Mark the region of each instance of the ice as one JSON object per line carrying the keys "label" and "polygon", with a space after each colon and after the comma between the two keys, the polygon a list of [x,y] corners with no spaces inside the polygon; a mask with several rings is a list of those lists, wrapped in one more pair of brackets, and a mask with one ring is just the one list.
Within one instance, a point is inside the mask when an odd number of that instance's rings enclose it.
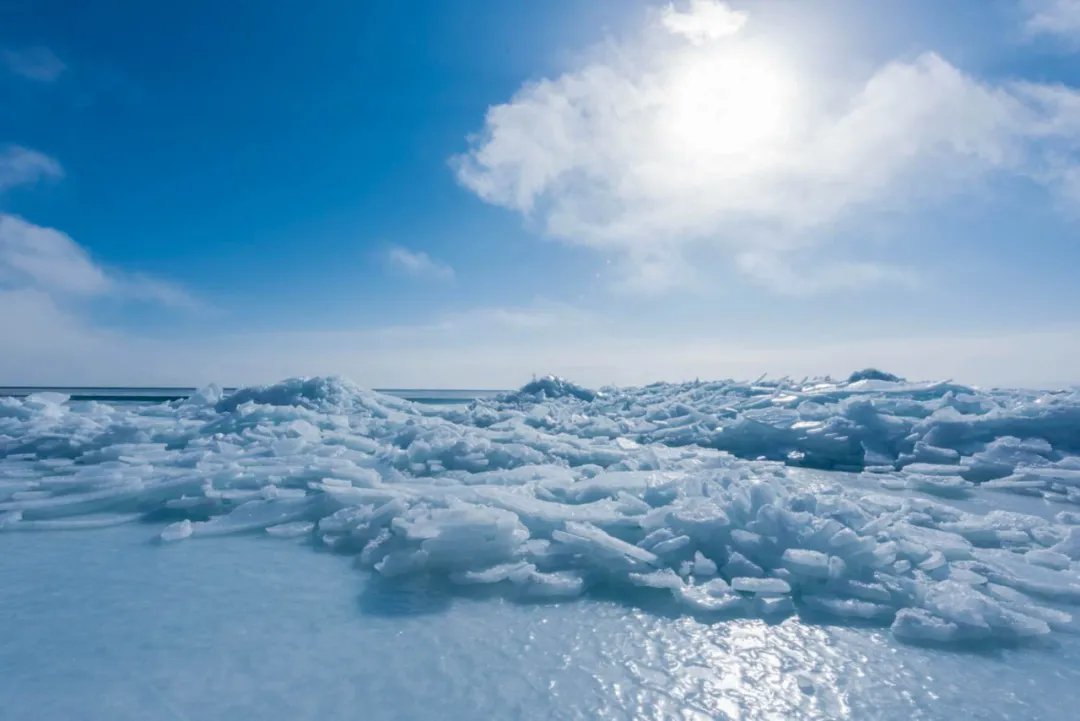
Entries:
{"label": "ice", "polygon": [[567,521],[565,531],[556,530],[552,534],[552,539],[580,555],[586,563],[608,570],[613,566],[624,566],[629,569],[633,569],[658,565],[659,559],[653,553],[621,540],[588,523]]}
{"label": "ice", "polygon": [[194,524],[189,520],[185,519],[171,524],[161,531],[159,535],[160,539],[165,542],[172,542],[181,540],[191,536],[194,529]]}
{"label": "ice", "polygon": [[783,552],[781,559],[782,566],[794,574],[815,578],[828,578],[830,574],[829,569],[829,556],[819,551],[790,548]]}
{"label": "ice", "polygon": [[896,610],[890,605],[853,598],[846,598],[827,595],[807,595],[802,598],[803,604],[813,610],[843,618],[868,620],[892,618]]}
{"label": "ice", "polygon": [[499,396],[503,401],[516,401],[556,399],[569,397],[585,401],[591,401],[596,397],[597,393],[559,377],[550,375],[532,381],[523,386],[519,391]]}
{"label": "ice", "polygon": [[784,579],[776,578],[735,577],[731,581],[731,586],[733,590],[763,595],[778,595],[786,594],[791,592],[791,587]]}
{"label": "ice", "polygon": [[1056,570],[1067,570],[1070,566],[1070,559],[1067,555],[1048,550],[1040,549],[1033,549],[1025,552],[1025,558],[1031,563]]}
{"label": "ice", "polygon": [[1067,530],[1065,538],[1060,542],[1051,547],[1051,550],[1067,557],[1072,560],[1080,560],[1080,526],[1074,526]]}
{"label": "ice", "polygon": [[287,538],[292,538],[305,536],[310,534],[315,529],[315,523],[308,521],[294,521],[267,527],[266,532],[273,536]]}
{"label": "ice", "polygon": [[710,576],[714,576],[718,573],[718,569],[716,563],[706,557],[699,551],[695,551],[695,554],[692,569],[695,576],[705,577]]}
{"label": "ice", "polygon": [[633,604],[657,591],[681,613],[756,616],[823,615],[890,627],[897,639],[943,643],[1015,641],[1045,635],[1070,624],[1064,606],[1080,603],[1080,515],[1057,504],[1080,504],[1080,391],[982,390],[952,383],[910,382],[876,371],[861,371],[848,380],[700,382],[593,391],[555,377],[540,378],[516,392],[462,406],[424,406],[362,389],[339,378],[303,378],[226,393],[213,386],[182,402],[156,404],[74,402],[58,394],[0,400],[0,531],[70,530],[144,521],[163,523],[153,533],[166,542],[234,534],[310,539],[308,543],[355,557],[358,565],[390,584],[443,580],[458,591],[483,586],[517,600],[542,601],[596,594]]}

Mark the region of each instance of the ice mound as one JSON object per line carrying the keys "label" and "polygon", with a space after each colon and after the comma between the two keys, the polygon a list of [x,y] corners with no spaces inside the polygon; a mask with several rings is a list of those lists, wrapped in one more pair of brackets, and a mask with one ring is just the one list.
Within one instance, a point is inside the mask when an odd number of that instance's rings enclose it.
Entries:
{"label": "ice mound", "polygon": [[[281,538],[301,538],[356,557],[361,565],[389,579],[429,575],[466,588],[487,587],[520,599],[555,600],[600,591],[637,603],[666,603],[678,612],[720,618],[730,614],[842,619],[891,626],[896,638],[921,643],[1020,640],[1074,627],[1068,608],[1080,602],[1080,512],[1037,513],[1047,502],[1080,503],[1080,397],[1074,392],[984,391],[948,384],[883,380],[665,384],[593,394],[557,378],[542,379],[539,386],[463,409],[423,406],[365,390],[341,379],[312,378],[223,393],[212,387],[185,401],[158,405],[73,403],[61,395],[0,400],[0,531],[90,528],[142,520],[164,523],[159,539],[171,543],[225,534],[258,532]],[[869,468],[873,473],[836,473],[794,466]]]}
{"label": "ice mound", "polygon": [[446,417],[461,423],[486,426],[519,418],[544,432],[594,438],[628,439],[638,443],[704,447],[727,451],[741,458],[779,460],[791,465],[849,471],[895,471],[918,464],[929,479],[919,483],[925,490],[953,494],[967,489],[966,483],[1002,479],[998,485],[1029,494],[1037,489],[1068,495],[1080,450],[1080,391],[982,390],[951,383],[911,383],[871,368],[854,373],[846,383],[828,379],[791,381],[661,383],[639,388],[609,389],[595,396],[567,393],[521,392],[475,403],[470,412],[454,412]]}
{"label": "ice mound", "polygon": [[541,401],[549,399],[572,398],[583,401],[593,401],[597,396],[596,392],[557,376],[548,375],[538,379],[534,379],[517,391],[497,396],[503,402],[514,402]]}
{"label": "ice mound", "polygon": [[875,368],[866,368],[853,372],[848,379],[848,383],[853,383],[865,380],[871,380],[891,382],[896,383],[903,382],[903,379],[893,374],[885,372]]}
{"label": "ice mound", "polygon": [[[295,406],[308,409],[329,410],[347,410],[373,400],[378,395],[361,388],[351,381],[338,377],[291,378],[276,384],[242,388],[215,402],[219,411],[230,412],[247,403],[276,406]],[[380,396],[382,402],[395,402],[384,396]]]}

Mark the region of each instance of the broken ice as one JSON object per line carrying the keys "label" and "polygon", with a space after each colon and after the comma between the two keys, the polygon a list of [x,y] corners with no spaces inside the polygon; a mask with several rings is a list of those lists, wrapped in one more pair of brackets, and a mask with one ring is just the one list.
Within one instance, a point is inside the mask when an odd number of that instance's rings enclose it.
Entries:
{"label": "broken ice", "polygon": [[840,382],[830,380],[688,383],[593,391],[556,378],[542,378],[513,393],[459,407],[426,406],[364,390],[337,378],[297,379],[225,394],[213,386],[182,402],[154,405],[72,402],[57,393],[0,399],[0,531],[91,528],[143,520],[167,521],[159,540],[170,543],[224,534],[262,532],[278,538],[303,538],[356,557],[362,565],[391,580],[423,575],[466,586],[485,585],[517,598],[555,600],[614,588],[631,603],[649,593],[664,596],[685,614],[837,617],[890,626],[898,639],[923,643],[1023,640],[1071,627],[1068,607],[1080,602],[1080,510],[1066,510],[1080,502],[1080,391],[981,390],[952,383],[913,383],[869,369]]}

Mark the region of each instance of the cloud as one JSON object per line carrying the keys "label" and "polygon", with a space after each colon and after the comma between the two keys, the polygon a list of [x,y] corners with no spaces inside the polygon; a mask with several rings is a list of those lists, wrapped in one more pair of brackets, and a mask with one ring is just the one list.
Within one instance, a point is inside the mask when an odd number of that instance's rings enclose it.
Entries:
{"label": "cloud", "polygon": [[38,46],[20,49],[4,49],[0,54],[0,58],[11,72],[28,79],[40,82],[52,82],[58,79],[66,68],[65,64],[50,48]]}
{"label": "cloud", "polygon": [[63,171],[59,163],[54,159],[40,152],[17,145],[6,145],[0,151],[0,193],[18,186],[33,184],[44,179],[54,179],[62,177]]}
{"label": "cloud", "polygon": [[750,279],[780,294],[795,296],[803,296],[832,291],[878,288],[886,284],[914,287],[919,283],[918,276],[910,269],[863,261],[816,261],[808,268],[793,258],[767,254],[748,252],[736,256],[736,267]]}
{"label": "cloud", "polygon": [[1025,28],[1030,35],[1035,36],[1045,35],[1061,37],[1067,39],[1080,40],[1080,0],[1026,0],[1025,4],[1030,12]]}
{"label": "cloud", "polygon": [[119,273],[114,271],[111,276],[113,294],[121,298],[150,302],[172,309],[193,311],[210,309],[206,303],[193,295],[181,285],[173,282],[139,273]]}
{"label": "cloud", "polygon": [[454,269],[450,266],[435,260],[424,251],[415,251],[399,246],[392,246],[386,251],[385,258],[386,263],[395,271],[417,278],[446,281],[452,280],[455,276]]}
{"label": "cloud", "polygon": [[731,9],[722,3],[712,2],[708,0],[690,0],[688,12],[679,12],[673,4],[669,4],[664,10],[661,16],[661,22],[668,31],[684,37],[697,45],[713,41],[738,33],[746,23],[747,15]]}
{"label": "cloud", "polygon": [[201,307],[200,303],[181,287],[175,284],[148,276],[107,270],[95,262],[87,251],[66,234],[56,229],[39,226],[17,216],[0,212],[0,289],[42,292],[55,299],[99,296],[148,301],[179,309],[192,309]]}
{"label": "cloud", "polygon": [[743,15],[713,0],[696,0],[679,12],[670,7],[654,15],[642,34],[598,48],[587,61],[561,75],[525,84],[508,102],[488,108],[483,129],[470,139],[469,151],[452,160],[459,181],[483,200],[521,213],[546,236],[598,249],[621,260],[625,284],[657,289],[685,282],[684,273],[695,265],[685,258],[704,245],[760,278],[760,265],[738,258],[775,257],[796,250],[812,265],[815,250],[828,248],[839,224],[875,210],[932,202],[979,187],[997,176],[1021,177],[1040,184],[1059,197],[1072,201],[1080,166],[1080,93],[1075,88],[1015,81],[991,83],[972,77],[933,52],[891,62],[862,75],[839,79],[816,78],[783,54],[783,42],[743,30]]}
{"label": "cloud", "polygon": [[100,294],[109,290],[111,283],[104,271],[93,262],[87,252],[67,235],[54,229],[37,226],[16,216],[0,213],[0,282],[10,285],[35,288],[65,294]]}
{"label": "cloud", "polygon": [[429,338],[442,333],[455,338],[478,338],[492,333],[501,337],[517,334],[533,336],[538,333],[583,328],[597,320],[593,314],[563,303],[555,303],[538,300],[530,304],[513,306],[485,306],[445,314],[431,323],[387,327],[377,330],[383,334],[400,337]]}
{"label": "cloud", "polygon": [[[197,309],[205,306],[179,285],[143,274],[104,269],[94,261],[85,249],[62,231],[37,225],[15,215],[0,212],[0,289],[25,288],[63,296],[106,296],[147,301],[178,309]],[[45,179],[55,179],[63,176],[63,170],[58,161],[40,152],[17,145],[8,145],[0,151],[0,192],[24,185],[30,185]]]}

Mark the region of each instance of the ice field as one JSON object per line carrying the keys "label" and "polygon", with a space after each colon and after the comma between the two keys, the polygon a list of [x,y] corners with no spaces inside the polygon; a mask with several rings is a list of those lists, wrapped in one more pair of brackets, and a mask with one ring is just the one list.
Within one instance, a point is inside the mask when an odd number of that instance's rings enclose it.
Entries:
{"label": "ice field", "polygon": [[911,383],[873,370],[844,379],[723,381],[590,390],[556,378],[540,378],[516,392],[463,405],[425,405],[367,391],[339,378],[298,379],[223,394],[212,386],[185,400],[153,405],[69,400],[55,393],[0,399],[0,693],[9,718],[352,718],[362,709],[364,718],[1071,718],[1080,697],[1080,644],[1074,617],[1080,598],[1080,391],[981,390],[952,383]]}

